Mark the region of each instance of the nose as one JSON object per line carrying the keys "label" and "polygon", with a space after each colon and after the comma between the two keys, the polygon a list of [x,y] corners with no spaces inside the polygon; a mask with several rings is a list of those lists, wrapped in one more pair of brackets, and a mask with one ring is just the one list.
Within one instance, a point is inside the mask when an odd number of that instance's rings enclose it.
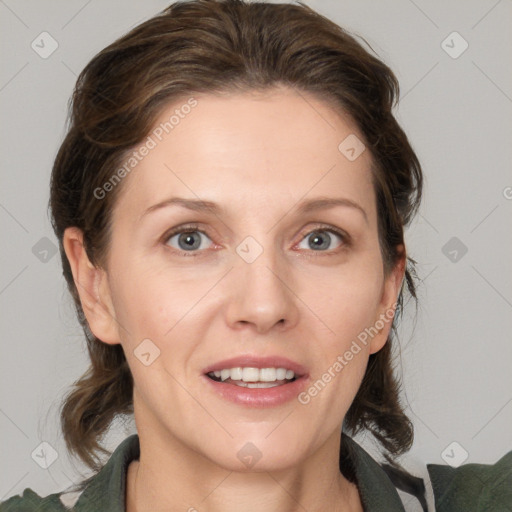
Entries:
{"label": "nose", "polygon": [[299,316],[298,299],[293,290],[293,279],[292,274],[284,258],[277,255],[275,251],[265,248],[256,260],[250,263],[236,256],[235,268],[230,272],[230,294],[226,312],[228,325],[234,329],[251,329],[260,334],[268,332],[272,329],[287,330],[297,324]]}

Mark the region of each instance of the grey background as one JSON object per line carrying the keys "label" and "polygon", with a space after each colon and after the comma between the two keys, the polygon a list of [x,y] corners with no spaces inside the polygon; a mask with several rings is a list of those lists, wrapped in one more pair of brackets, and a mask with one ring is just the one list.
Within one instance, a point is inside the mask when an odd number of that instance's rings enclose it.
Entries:
{"label": "grey background", "polygon": [[[443,453],[459,458],[467,450],[467,462],[493,463],[512,448],[512,314],[512,215],[512,71],[512,4],[510,0],[468,1],[417,1],[312,0],[305,2],[354,33],[362,36],[395,72],[401,84],[402,98],[396,114],[420,158],[427,181],[422,210],[405,236],[410,255],[418,261],[420,307],[414,332],[411,312],[401,330],[401,362],[407,410],[415,426],[415,444],[401,463],[425,477],[425,463],[446,464]],[[1,156],[0,220],[2,232],[0,291],[2,354],[0,361],[0,501],[29,487],[42,496],[62,490],[88,472],[66,455],[56,412],[66,390],[87,368],[85,344],[61,275],[59,257],[50,251],[56,243],[46,213],[51,162],[63,137],[67,103],[78,73],[95,54],[134,25],[163,9],[170,2],[154,0],[142,2],[64,0],[30,1],[0,0],[2,63],[0,70]],[[55,449],[59,457],[47,470],[40,467],[30,455],[44,440]],[[43,60],[30,45],[45,30],[59,43],[56,52]],[[470,45],[457,59],[449,56],[440,44],[456,30]],[[105,441],[110,450],[135,429],[130,423],[113,427]],[[358,439],[374,454],[375,444],[364,436]],[[461,44],[452,38],[446,43],[458,51]],[[455,440],[456,448],[445,450]],[[410,511],[415,507],[404,498]]]}

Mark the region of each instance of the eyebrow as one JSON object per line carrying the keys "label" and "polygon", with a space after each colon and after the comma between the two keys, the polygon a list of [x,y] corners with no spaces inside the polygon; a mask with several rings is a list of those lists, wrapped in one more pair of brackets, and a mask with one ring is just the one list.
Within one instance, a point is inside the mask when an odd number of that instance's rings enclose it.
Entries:
{"label": "eyebrow", "polygon": [[[173,206],[179,206],[193,211],[209,213],[216,215],[221,215],[224,211],[222,207],[211,201],[173,197],[151,206],[141,215],[140,219],[150,213],[163,208]],[[321,197],[314,199],[308,200],[301,203],[293,209],[299,214],[304,214],[326,209],[333,208],[339,206],[352,208],[358,211],[363,215],[366,222],[368,225],[368,217],[366,211],[356,202],[346,198]]]}

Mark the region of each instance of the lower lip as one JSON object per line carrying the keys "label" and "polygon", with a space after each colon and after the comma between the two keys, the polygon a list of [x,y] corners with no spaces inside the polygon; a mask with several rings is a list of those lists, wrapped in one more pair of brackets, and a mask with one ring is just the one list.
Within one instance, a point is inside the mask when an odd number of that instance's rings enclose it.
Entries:
{"label": "lower lip", "polygon": [[209,384],[215,393],[219,395],[223,398],[236,404],[251,407],[263,408],[279,406],[297,398],[297,396],[305,389],[308,380],[306,376],[298,378],[293,382],[269,388],[248,388],[216,381],[213,380],[206,375],[202,376]]}

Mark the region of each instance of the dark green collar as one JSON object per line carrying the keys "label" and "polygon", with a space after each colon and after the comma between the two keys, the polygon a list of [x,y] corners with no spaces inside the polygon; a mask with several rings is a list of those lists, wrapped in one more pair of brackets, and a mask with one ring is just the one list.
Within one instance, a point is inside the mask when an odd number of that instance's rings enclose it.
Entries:
{"label": "dark green collar", "polygon": [[[125,498],[127,469],[131,461],[138,459],[140,455],[140,448],[138,435],[134,434],[125,439],[115,450],[107,463],[102,469],[91,481],[79,498],[74,509],[77,512],[86,512],[102,510],[107,510],[111,512],[125,512]],[[350,459],[353,466],[358,487],[365,512],[405,512],[400,498],[395,488],[380,465],[361,447],[354,440],[343,434],[346,445],[350,451]]]}
{"label": "dark green collar", "polygon": [[382,468],[359,444],[345,434],[343,434],[345,445],[350,449],[350,461],[353,466],[360,496],[365,512],[377,512],[381,511],[392,512],[405,512],[402,502],[395,487]]}

